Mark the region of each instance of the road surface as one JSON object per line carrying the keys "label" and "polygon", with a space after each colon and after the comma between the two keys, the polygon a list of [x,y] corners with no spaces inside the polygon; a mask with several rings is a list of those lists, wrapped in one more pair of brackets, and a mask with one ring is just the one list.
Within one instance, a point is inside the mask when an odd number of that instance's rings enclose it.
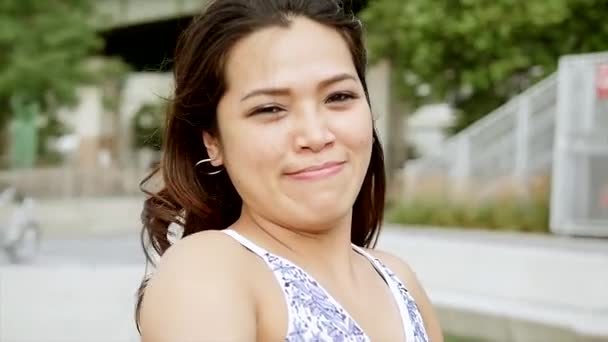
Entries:
{"label": "road surface", "polygon": [[[138,235],[134,234],[123,234],[121,235],[84,237],[44,239],[41,244],[41,250],[34,263],[36,265],[54,266],[79,264],[84,265],[110,265],[141,264],[144,258]],[[8,263],[4,254],[0,259],[0,266]]]}
{"label": "road surface", "polygon": [[134,342],[138,340],[133,318],[133,308],[136,289],[144,271],[143,263],[144,257],[136,234],[118,236],[104,237],[49,239],[42,242],[40,254],[33,264],[25,265],[9,265],[4,255],[0,256],[0,341],[5,342]]}

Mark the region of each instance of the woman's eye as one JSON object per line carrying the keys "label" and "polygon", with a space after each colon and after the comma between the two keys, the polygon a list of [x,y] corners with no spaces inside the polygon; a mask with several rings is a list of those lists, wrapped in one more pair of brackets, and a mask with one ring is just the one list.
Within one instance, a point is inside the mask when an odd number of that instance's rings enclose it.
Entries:
{"label": "woman's eye", "polygon": [[327,103],[338,102],[344,102],[357,98],[357,96],[353,94],[341,92],[342,93],[336,93],[329,96],[326,101]]}
{"label": "woman's eye", "polygon": [[252,115],[259,114],[277,114],[284,110],[283,109],[277,106],[267,106],[259,108],[258,108],[253,111],[252,114]]}

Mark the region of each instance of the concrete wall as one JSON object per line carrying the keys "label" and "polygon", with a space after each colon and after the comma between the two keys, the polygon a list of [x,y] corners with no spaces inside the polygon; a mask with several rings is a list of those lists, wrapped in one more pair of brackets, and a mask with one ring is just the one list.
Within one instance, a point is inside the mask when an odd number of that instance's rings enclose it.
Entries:
{"label": "concrete wall", "polygon": [[104,122],[110,121],[102,105],[102,92],[99,87],[91,86],[82,86],[77,91],[79,102],[74,108],[64,109],[60,111],[59,116],[67,125],[71,129],[75,139],[76,145],[72,151],[65,151],[72,155],[72,160],[78,165],[84,168],[90,169],[98,167],[100,154],[102,150],[102,140],[107,133],[105,129]]}

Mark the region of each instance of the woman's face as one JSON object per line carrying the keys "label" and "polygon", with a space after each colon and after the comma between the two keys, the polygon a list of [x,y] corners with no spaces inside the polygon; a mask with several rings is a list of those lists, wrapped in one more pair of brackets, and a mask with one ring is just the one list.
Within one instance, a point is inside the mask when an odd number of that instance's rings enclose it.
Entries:
{"label": "woman's face", "polygon": [[218,105],[219,136],[215,138],[204,133],[205,144],[215,166],[224,165],[243,201],[245,210],[279,225],[307,230],[324,229],[331,224],[350,215],[370,162],[373,138],[372,116],[346,42],[338,32],[305,18],[294,18],[289,27],[271,27],[256,32],[238,42],[230,52],[226,66],[227,90]]}

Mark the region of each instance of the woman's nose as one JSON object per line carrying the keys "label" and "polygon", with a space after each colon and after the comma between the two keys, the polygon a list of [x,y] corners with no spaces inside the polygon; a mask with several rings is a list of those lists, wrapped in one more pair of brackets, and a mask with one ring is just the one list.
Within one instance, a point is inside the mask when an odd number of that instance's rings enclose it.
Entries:
{"label": "woman's nose", "polygon": [[328,124],[327,119],[322,113],[315,109],[302,114],[300,119],[297,123],[298,127],[298,132],[296,140],[299,149],[308,149],[314,152],[318,152],[322,150],[327,146],[333,144],[335,137]]}

